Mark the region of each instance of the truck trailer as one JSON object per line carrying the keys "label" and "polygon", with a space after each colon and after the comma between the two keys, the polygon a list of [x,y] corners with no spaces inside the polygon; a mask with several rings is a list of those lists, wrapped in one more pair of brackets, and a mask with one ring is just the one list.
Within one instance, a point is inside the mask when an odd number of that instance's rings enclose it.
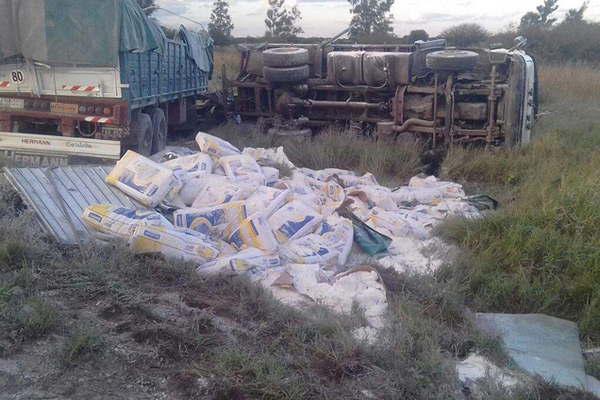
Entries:
{"label": "truck trailer", "polygon": [[169,127],[185,123],[194,111],[197,97],[206,93],[213,66],[212,41],[207,33],[190,31],[181,26],[174,39],[168,39],[157,22],[148,17],[134,0],[0,0],[0,150],[13,161],[42,165],[64,165],[74,158],[118,159],[126,149],[133,149],[146,156],[165,148]]}

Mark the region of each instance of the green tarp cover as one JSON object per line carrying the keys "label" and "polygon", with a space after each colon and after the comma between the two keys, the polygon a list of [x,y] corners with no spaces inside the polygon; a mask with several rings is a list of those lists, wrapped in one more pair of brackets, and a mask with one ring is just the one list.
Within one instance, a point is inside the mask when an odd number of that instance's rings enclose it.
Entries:
{"label": "green tarp cover", "polygon": [[141,52],[164,48],[164,37],[143,12],[134,0],[0,0],[0,59],[18,55],[41,62],[92,65],[101,66],[118,65],[119,51],[137,51]]}
{"label": "green tarp cover", "polygon": [[190,55],[195,61],[200,70],[209,74],[209,79],[212,79],[213,65],[213,58],[214,42],[207,32],[193,32],[188,30],[182,25],[179,31],[179,39],[187,44]]}

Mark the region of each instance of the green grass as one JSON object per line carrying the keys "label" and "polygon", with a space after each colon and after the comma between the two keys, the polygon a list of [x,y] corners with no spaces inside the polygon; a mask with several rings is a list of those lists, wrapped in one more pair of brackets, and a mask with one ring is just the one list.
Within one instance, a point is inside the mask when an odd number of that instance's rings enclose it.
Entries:
{"label": "green grass", "polygon": [[[537,136],[532,144],[519,149],[484,152],[480,150],[452,149],[442,166],[443,177],[470,183],[469,187],[493,192],[504,203],[502,208],[483,219],[474,221],[456,220],[450,221],[439,230],[443,236],[461,246],[468,256],[453,268],[468,287],[468,299],[477,310],[516,313],[539,312],[577,321],[583,337],[596,342],[600,341],[600,206],[600,123],[592,121],[588,104],[584,104],[572,114],[552,115],[537,128]],[[545,108],[558,107],[558,103],[546,99]]]}

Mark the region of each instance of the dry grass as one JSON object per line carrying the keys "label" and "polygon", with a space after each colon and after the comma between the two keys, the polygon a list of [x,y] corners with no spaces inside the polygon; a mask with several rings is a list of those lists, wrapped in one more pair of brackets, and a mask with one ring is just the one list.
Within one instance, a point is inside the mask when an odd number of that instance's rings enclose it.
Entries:
{"label": "dry grass", "polygon": [[541,98],[544,103],[550,103],[566,99],[572,101],[582,102],[587,101],[598,102],[598,98],[600,93],[600,74],[598,66],[570,64],[571,65],[542,65],[539,71]]}

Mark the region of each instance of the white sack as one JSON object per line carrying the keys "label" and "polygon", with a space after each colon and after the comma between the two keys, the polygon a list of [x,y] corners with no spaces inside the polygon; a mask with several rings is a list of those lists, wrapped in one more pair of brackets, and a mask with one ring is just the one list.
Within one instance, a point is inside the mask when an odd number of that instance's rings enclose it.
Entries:
{"label": "white sack", "polygon": [[202,264],[214,259],[219,255],[219,249],[218,245],[206,236],[193,236],[173,229],[160,226],[138,225],[130,239],[130,247],[133,252],[137,254],[161,254],[167,257]]}
{"label": "white sack", "polygon": [[271,268],[279,267],[281,264],[278,254],[271,254],[255,248],[247,248],[235,254],[218,258],[213,261],[203,264],[197,268],[197,272],[202,275],[223,273],[236,274],[242,274],[247,273],[256,274]]}
{"label": "white sack", "polygon": [[106,177],[106,183],[114,186],[139,202],[144,205],[152,208],[157,206],[165,197],[170,190],[179,183],[171,170],[162,165],[140,155],[130,150],[128,150],[124,156],[119,160],[113,169]]}
{"label": "white sack", "polygon": [[195,139],[201,151],[215,157],[222,157],[224,156],[240,154],[240,150],[228,142],[215,136],[202,132],[198,132]]}
{"label": "white sack", "polygon": [[275,235],[279,243],[284,243],[288,241],[296,239],[313,232],[321,222],[322,218],[318,212],[299,201],[295,200],[287,203],[274,213],[268,219],[268,223]]}

